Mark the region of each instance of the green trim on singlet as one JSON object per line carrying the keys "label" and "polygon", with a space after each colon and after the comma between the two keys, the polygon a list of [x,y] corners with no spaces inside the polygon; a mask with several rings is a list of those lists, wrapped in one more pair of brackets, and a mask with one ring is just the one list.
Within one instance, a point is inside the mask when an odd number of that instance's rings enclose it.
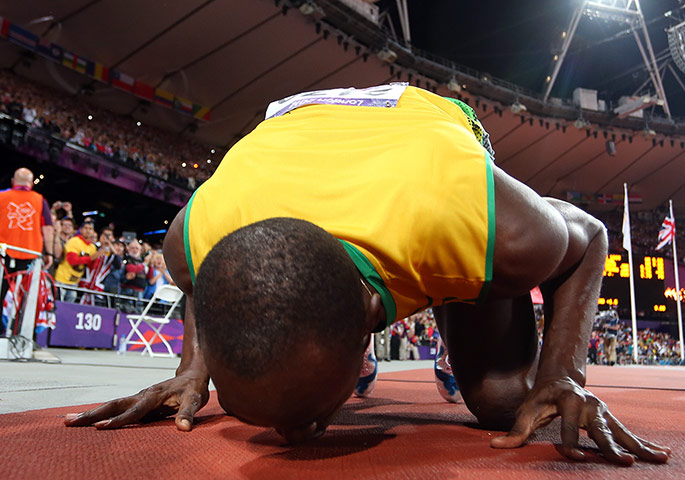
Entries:
{"label": "green trim on singlet", "polygon": [[487,192],[488,226],[488,233],[485,263],[485,279],[476,303],[481,305],[485,301],[492,281],[493,265],[494,250],[496,230],[495,227],[495,198],[494,185],[493,162],[489,154],[485,152]]}
{"label": "green trim on singlet", "polygon": [[344,240],[338,239],[341,243],[359,271],[367,282],[371,284],[380,295],[386,314],[386,326],[390,326],[394,322],[397,314],[397,310],[395,302],[391,294],[384,284],[383,280],[376,270],[371,262],[356,247]]}
{"label": "green trim on singlet", "polygon": [[489,152],[492,159],[494,162],[495,153],[491,143],[489,134],[478,119],[473,108],[462,101],[449,97],[441,97],[444,99],[449,101],[459,107],[462,112],[466,117],[470,128],[477,141]]}
{"label": "green trim on singlet", "polygon": [[465,115],[474,120],[478,121],[478,119],[473,108],[464,102],[460,100],[450,97],[443,96],[443,98],[453,103],[459,107],[463,111]]}
{"label": "green trim on singlet", "polygon": [[198,190],[196,190],[191,197],[188,202],[186,206],[186,211],[184,217],[183,233],[184,245],[186,260],[190,275],[191,279],[191,282],[194,286],[195,280],[195,273],[190,246],[189,231],[189,225],[190,213],[193,201]]}

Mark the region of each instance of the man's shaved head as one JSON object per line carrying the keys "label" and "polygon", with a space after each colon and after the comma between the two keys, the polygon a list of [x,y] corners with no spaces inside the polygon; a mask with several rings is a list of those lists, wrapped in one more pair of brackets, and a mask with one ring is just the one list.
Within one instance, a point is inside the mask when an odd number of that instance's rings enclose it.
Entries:
{"label": "man's shaved head", "polygon": [[200,267],[194,289],[195,317],[200,346],[223,406],[248,422],[280,428],[295,427],[330,416],[350,394],[361,367],[361,359],[368,333],[360,274],[339,241],[322,229],[306,221],[289,218],[274,218],[248,225],[224,237],[210,252]]}
{"label": "man's shaved head", "polygon": [[12,180],[12,186],[18,186],[33,187],[34,177],[32,171],[26,168],[20,168],[15,171]]}

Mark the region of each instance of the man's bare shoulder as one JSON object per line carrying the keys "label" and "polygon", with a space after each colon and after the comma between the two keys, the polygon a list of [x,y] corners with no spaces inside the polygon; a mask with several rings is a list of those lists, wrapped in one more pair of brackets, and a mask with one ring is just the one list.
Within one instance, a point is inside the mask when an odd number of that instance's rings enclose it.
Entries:
{"label": "man's bare shoulder", "polygon": [[163,248],[164,259],[168,270],[176,285],[183,290],[186,295],[192,295],[193,287],[190,273],[186,259],[186,255],[184,241],[184,223],[187,206],[180,210],[172,222],[170,226],[164,241]]}
{"label": "man's bare shoulder", "polygon": [[493,269],[493,282],[491,291],[498,296],[518,295],[566,271],[582,259],[591,241],[605,230],[603,224],[583,210],[559,199],[543,197],[496,166],[493,170],[495,183],[496,229]]}

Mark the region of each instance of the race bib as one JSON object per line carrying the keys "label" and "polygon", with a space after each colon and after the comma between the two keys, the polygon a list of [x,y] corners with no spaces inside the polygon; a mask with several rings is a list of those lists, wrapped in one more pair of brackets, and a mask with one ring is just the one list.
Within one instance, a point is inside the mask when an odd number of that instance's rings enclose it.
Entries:
{"label": "race bib", "polygon": [[388,85],[377,86],[364,89],[342,88],[301,93],[273,102],[268,106],[265,119],[277,117],[297,108],[306,105],[319,104],[376,107],[392,108],[396,106],[399,99],[409,85],[405,83],[393,83]]}

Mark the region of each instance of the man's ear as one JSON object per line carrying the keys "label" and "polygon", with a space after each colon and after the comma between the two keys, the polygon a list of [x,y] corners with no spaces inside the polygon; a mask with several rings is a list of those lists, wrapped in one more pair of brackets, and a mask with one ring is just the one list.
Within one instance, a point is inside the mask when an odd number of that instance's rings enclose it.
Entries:
{"label": "man's ear", "polygon": [[365,324],[367,332],[372,332],[381,322],[385,322],[385,310],[384,310],[380,295],[378,293],[374,293],[371,297],[366,312]]}

